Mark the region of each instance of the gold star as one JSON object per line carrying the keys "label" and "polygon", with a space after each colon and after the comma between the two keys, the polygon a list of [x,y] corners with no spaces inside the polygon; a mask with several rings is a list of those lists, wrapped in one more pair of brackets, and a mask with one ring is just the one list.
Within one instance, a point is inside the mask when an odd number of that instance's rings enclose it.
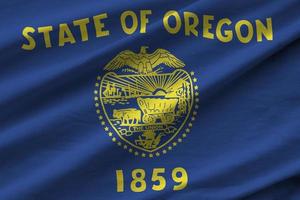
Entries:
{"label": "gold star", "polygon": [[199,92],[195,92],[195,95],[198,96],[199,94]]}
{"label": "gold star", "polygon": [[189,127],[188,129],[187,127],[186,132],[189,133],[190,131]]}
{"label": "gold star", "polygon": [[[98,109],[96,111],[98,115],[100,112],[100,110]],[[99,116],[99,118],[100,118],[100,117]]]}
{"label": "gold star", "polygon": [[194,71],[192,71],[189,73],[193,76],[195,74]]}
{"label": "gold star", "polygon": [[103,116],[101,115],[100,114],[99,119],[103,119]]}
{"label": "gold star", "polygon": [[99,107],[99,104],[97,103],[94,105],[97,107]]}
{"label": "gold star", "polygon": [[99,76],[98,75],[97,80],[100,80],[102,78]]}
{"label": "gold star", "polygon": [[140,154],[137,152],[135,152],[134,155],[137,156]]}
{"label": "gold star", "polygon": [[153,154],[149,154],[149,157],[152,158],[153,156]]}
{"label": "gold star", "polygon": [[142,153],[142,157],[145,157],[147,155],[144,153]]}
{"label": "gold star", "polygon": [[130,147],[129,152],[131,153],[133,151]]}
{"label": "gold star", "polygon": [[159,156],[160,156],[160,153],[158,152],[154,155]]}
{"label": "gold star", "polygon": [[195,108],[198,109],[200,107],[197,105],[195,105]]}
{"label": "gold star", "polygon": [[193,82],[197,82],[197,78],[193,78]]}
{"label": "gold star", "polygon": [[192,117],[191,120],[194,121],[195,119],[195,117]]}
{"label": "gold star", "polygon": [[105,122],[103,121],[102,120],[101,125],[105,125]]}
{"label": "gold star", "polygon": [[176,146],[178,144],[175,142],[173,142],[173,146]]}
{"label": "gold star", "polygon": [[104,130],[107,131],[110,129],[107,127],[105,127]]}
{"label": "gold star", "polygon": [[196,91],[198,88],[197,84],[194,88],[195,88]]}
{"label": "gold star", "polygon": [[163,154],[166,154],[167,151],[165,150],[163,150]]}
{"label": "gold star", "polygon": [[171,150],[173,148],[170,146],[169,145],[168,150]]}
{"label": "gold star", "polygon": [[108,135],[111,136],[114,134],[111,132],[109,132]]}
{"label": "gold star", "polygon": [[182,137],[185,138],[186,136],[185,132],[183,135],[182,133]]}
{"label": "gold star", "polygon": [[193,115],[197,115],[197,112],[195,111],[194,110]]}
{"label": "gold star", "polygon": [[98,94],[98,91],[96,90],[95,89],[94,94]]}
{"label": "gold star", "polygon": [[192,127],[192,123],[189,123],[188,126],[191,127]]}
{"label": "gold star", "polygon": [[94,100],[97,101],[98,101],[98,97],[95,97]]}
{"label": "gold star", "polygon": [[98,87],[99,85],[99,83],[96,83],[95,86]]}
{"label": "gold star", "polygon": [[114,138],[113,136],[112,141],[115,142],[116,140],[115,136]]}
{"label": "gold star", "polygon": [[124,145],[123,148],[126,149],[127,149],[127,145]]}
{"label": "gold star", "polygon": [[178,142],[182,142],[182,139],[180,138],[179,137]]}
{"label": "gold star", "polygon": [[118,142],[117,145],[120,146],[121,146],[121,142]]}

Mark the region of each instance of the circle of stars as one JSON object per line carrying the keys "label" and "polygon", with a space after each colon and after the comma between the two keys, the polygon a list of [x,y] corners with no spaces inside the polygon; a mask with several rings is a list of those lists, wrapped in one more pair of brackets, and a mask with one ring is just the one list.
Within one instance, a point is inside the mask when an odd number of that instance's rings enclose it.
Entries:
{"label": "circle of stars", "polygon": [[126,144],[121,141],[118,141],[114,134],[106,124],[106,123],[100,109],[100,104],[99,93],[101,77],[99,75],[97,78],[97,82],[95,83],[94,98],[96,110],[97,115],[101,125],[103,126],[105,131],[109,137],[111,137],[112,142],[116,143],[118,147],[119,146],[131,153],[135,156],[140,156],[143,158],[151,158],[158,157],[162,155],[167,153],[168,151],[172,151],[174,147],[176,147],[178,143],[182,143],[183,139],[187,137],[187,136],[191,131],[192,126],[193,128],[193,122],[194,122],[197,115],[197,111],[199,107],[199,88],[197,84],[198,79],[194,76],[195,72],[191,71],[190,73],[192,80],[194,84],[193,88],[195,98],[194,99],[194,111],[192,111],[191,116],[191,120],[187,125],[187,126],[183,132],[183,134],[170,144],[160,151],[156,151],[155,153],[147,153],[141,152],[134,150],[131,148]]}

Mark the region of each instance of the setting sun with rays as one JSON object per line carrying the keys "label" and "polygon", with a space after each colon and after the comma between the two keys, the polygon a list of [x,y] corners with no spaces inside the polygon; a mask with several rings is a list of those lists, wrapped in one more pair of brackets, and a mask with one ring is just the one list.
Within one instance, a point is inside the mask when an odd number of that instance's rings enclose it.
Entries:
{"label": "setting sun with rays", "polygon": [[[185,82],[188,83],[189,76],[184,71],[178,70],[173,73],[169,74],[147,75],[117,75],[114,73],[109,73],[105,79],[104,78],[103,86],[106,90],[113,85],[117,92],[119,90],[121,95],[127,98],[134,98],[137,96],[157,96],[166,95],[173,92],[172,90],[176,89],[181,86],[178,82],[183,83]],[[118,95],[108,95],[107,98],[114,98],[119,97]]]}

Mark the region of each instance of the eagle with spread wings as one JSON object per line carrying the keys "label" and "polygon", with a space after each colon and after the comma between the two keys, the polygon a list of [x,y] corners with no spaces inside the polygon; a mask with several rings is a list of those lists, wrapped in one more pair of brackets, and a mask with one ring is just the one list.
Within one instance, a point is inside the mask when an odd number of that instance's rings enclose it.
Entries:
{"label": "eagle with spread wings", "polygon": [[109,71],[118,69],[122,67],[127,66],[133,69],[139,73],[142,74],[147,74],[152,73],[154,68],[161,64],[164,64],[170,67],[177,68],[183,68],[185,65],[182,61],[177,58],[168,51],[164,49],[158,49],[151,54],[146,53],[146,49],[149,47],[143,46],[142,46],[140,51],[139,53],[135,53],[129,50],[125,50],[120,53],[105,66],[104,69]]}

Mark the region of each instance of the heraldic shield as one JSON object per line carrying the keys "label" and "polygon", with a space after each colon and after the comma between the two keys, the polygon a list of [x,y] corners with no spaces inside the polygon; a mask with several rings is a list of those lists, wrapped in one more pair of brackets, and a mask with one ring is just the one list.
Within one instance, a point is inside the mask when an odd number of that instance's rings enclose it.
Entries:
{"label": "heraldic shield", "polygon": [[[95,92],[95,103],[99,119],[104,129],[114,142],[131,153],[144,157],[148,157],[158,156],[165,153],[173,148],[185,138],[189,132],[196,115],[194,108],[195,100],[199,101],[199,99],[194,99],[194,91],[199,88],[195,85],[197,80],[194,76],[194,72],[189,73],[184,70],[185,64],[168,51],[163,49],[158,49],[149,55],[146,51],[148,47],[142,46],[139,53],[135,53],[129,50],[122,51],[104,67],[104,76],[98,76],[97,79]],[[196,91],[197,96],[200,94]]]}

